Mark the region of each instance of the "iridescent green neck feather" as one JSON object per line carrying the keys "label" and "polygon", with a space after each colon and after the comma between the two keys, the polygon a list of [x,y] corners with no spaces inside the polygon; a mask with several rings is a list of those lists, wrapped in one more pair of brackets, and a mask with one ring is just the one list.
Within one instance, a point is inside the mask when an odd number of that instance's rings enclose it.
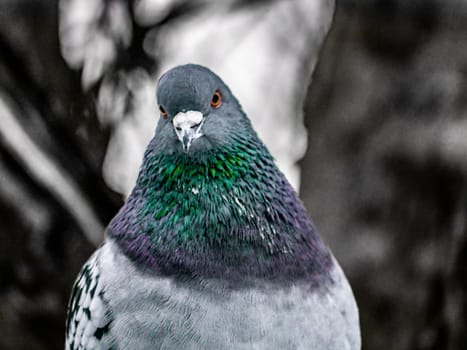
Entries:
{"label": "iridescent green neck feather", "polygon": [[272,278],[289,278],[326,275],[331,263],[329,252],[315,232],[297,195],[275,164],[269,153],[254,133],[248,134],[241,136],[235,135],[229,145],[196,154],[157,151],[150,145],[146,153],[136,186],[126,203],[109,227],[108,234],[117,241],[126,254],[147,268],[168,274],[179,273],[193,273],[216,277],[222,276],[232,278],[246,276]]}

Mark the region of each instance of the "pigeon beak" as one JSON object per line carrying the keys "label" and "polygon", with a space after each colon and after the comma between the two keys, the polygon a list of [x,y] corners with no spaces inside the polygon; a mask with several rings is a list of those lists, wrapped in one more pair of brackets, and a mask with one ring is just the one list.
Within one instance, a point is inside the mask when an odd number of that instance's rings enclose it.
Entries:
{"label": "pigeon beak", "polygon": [[183,147],[184,152],[187,153],[193,141],[203,135],[200,131],[204,120],[203,114],[198,111],[188,111],[186,112],[180,112],[174,116],[173,121],[172,121],[176,135],[181,142]]}

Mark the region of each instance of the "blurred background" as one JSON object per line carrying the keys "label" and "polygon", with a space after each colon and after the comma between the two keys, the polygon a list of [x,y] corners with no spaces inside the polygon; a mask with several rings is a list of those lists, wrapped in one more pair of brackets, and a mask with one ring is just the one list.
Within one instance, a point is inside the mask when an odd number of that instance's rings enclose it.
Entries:
{"label": "blurred background", "polygon": [[157,79],[163,71],[177,64],[191,62],[207,65],[222,76],[236,94],[283,171],[298,190],[317,227],[343,267],[353,287],[360,309],[363,349],[373,350],[444,349],[467,349],[467,1],[457,0],[274,0],[191,0],[0,0],[0,260],[0,349],[63,349],[66,307],[72,284],[82,264],[102,240],[104,229],[131,190],[146,143],[153,135],[158,116],[154,96]]}

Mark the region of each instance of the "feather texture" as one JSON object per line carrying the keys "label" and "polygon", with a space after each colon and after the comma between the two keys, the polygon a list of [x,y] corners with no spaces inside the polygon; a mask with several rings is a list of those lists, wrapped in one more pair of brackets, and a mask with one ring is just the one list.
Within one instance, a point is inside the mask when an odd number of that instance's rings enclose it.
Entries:
{"label": "feather texture", "polygon": [[[123,207],[109,225],[105,243],[84,267],[76,283],[71,300],[67,328],[67,348],[72,349],[300,349],[355,350],[360,348],[358,312],[352,292],[341,269],[313,226],[299,198],[257,136],[238,102],[220,78],[206,68],[194,65],[175,67],[161,78],[158,89],[158,101],[166,115],[159,120],[155,137],[148,146],[136,185]],[[198,117],[186,125],[187,132],[182,135],[197,135],[194,140],[179,139],[174,116],[190,112]],[[222,103],[210,104],[213,94],[222,99]]]}

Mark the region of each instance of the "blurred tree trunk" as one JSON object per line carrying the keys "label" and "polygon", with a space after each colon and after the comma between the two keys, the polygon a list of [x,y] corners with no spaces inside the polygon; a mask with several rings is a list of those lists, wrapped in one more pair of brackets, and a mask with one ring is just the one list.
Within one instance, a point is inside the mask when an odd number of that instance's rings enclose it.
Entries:
{"label": "blurred tree trunk", "polygon": [[467,349],[467,239],[467,32],[467,7],[456,1],[376,1],[343,0],[339,2],[332,30],[322,51],[310,90],[306,111],[306,120],[309,132],[309,145],[307,154],[302,162],[302,195],[319,229],[344,267],[356,294],[361,314],[363,348],[396,350],[415,349]]}

